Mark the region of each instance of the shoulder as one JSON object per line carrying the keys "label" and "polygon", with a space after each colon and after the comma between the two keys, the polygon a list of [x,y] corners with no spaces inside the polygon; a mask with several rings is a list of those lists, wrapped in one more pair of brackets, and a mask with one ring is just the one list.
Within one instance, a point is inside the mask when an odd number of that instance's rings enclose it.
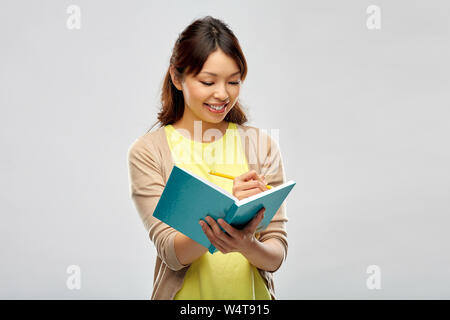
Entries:
{"label": "shoulder", "polygon": [[278,149],[278,143],[279,129],[272,129],[270,130],[253,126],[236,124],[237,127],[240,133],[243,138],[248,140],[256,145],[256,147],[261,147],[262,145],[270,149],[275,148],[273,149]]}
{"label": "shoulder", "polygon": [[165,138],[164,126],[150,132],[148,132],[142,135],[133,141],[129,146],[127,154],[129,159],[134,156],[139,155],[145,155],[154,158],[159,154],[159,147]]}

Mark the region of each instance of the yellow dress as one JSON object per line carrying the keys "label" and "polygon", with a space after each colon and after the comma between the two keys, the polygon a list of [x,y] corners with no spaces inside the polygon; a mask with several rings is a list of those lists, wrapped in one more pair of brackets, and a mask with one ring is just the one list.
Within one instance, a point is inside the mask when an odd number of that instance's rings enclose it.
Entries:
{"label": "yellow dress", "polygon": [[[265,282],[255,266],[251,265],[247,259],[239,252],[233,252],[225,254],[218,251],[213,254],[207,252],[192,263],[186,273],[182,287],[175,296],[173,300],[271,300],[271,296]],[[248,171],[248,164],[241,144],[241,140],[235,123],[229,122],[226,134],[219,139],[209,143],[202,143],[186,137],[171,125],[165,125],[165,131],[175,164],[212,182],[232,194],[233,180],[207,174],[211,170],[226,173],[234,176],[238,176]]]}

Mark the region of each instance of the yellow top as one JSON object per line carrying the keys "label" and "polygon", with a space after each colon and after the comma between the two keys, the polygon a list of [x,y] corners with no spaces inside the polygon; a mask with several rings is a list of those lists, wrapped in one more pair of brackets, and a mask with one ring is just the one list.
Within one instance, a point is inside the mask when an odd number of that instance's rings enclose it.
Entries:
{"label": "yellow top", "polygon": [[[247,259],[239,252],[224,254],[219,251],[212,254],[208,251],[190,265],[186,273],[182,287],[175,296],[173,300],[271,300],[271,296],[263,279],[255,266],[251,265]],[[166,125],[165,129],[169,145],[175,164],[212,182],[232,194],[233,181],[222,177],[208,174],[210,170],[222,172],[232,175],[238,176],[248,171],[248,164],[241,143],[236,124],[229,122],[226,134],[213,142],[204,143],[187,138],[171,125]]]}

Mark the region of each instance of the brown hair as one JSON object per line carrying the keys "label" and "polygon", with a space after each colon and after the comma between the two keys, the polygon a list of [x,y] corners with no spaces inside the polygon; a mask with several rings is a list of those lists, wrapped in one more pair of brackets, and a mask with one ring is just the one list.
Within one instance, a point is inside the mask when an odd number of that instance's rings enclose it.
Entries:
{"label": "brown hair", "polygon": [[[170,64],[173,68],[176,78],[182,80],[186,75],[191,74],[195,76],[200,72],[205,62],[210,54],[220,48],[224,53],[234,59],[240,70],[241,74],[241,82],[244,81],[247,74],[247,64],[238,40],[228,26],[222,21],[211,16],[207,16],[191,23],[179,36],[174,46],[170,60]],[[159,127],[175,123],[183,116],[184,110],[184,99],[183,92],[178,90],[172,82],[170,75],[170,65],[163,82],[161,96],[161,109],[157,117],[158,120],[147,132],[151,130],[154,126],[160,123]],[[224,120],[232,123],[242,124],[248,121],[241,104],[237,101]]]}

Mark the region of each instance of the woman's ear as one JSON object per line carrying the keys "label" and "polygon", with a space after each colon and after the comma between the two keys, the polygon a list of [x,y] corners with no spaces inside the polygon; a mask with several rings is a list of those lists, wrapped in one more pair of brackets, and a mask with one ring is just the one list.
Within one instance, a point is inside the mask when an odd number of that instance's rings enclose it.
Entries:
{"label": "woman's ear", "polygon": [[170,65],[169,70],[170,75],[172,83],[173,83],[176,88],[180,91],[182,91],[181,85],[176,76],[175,75],[174,65]]}

